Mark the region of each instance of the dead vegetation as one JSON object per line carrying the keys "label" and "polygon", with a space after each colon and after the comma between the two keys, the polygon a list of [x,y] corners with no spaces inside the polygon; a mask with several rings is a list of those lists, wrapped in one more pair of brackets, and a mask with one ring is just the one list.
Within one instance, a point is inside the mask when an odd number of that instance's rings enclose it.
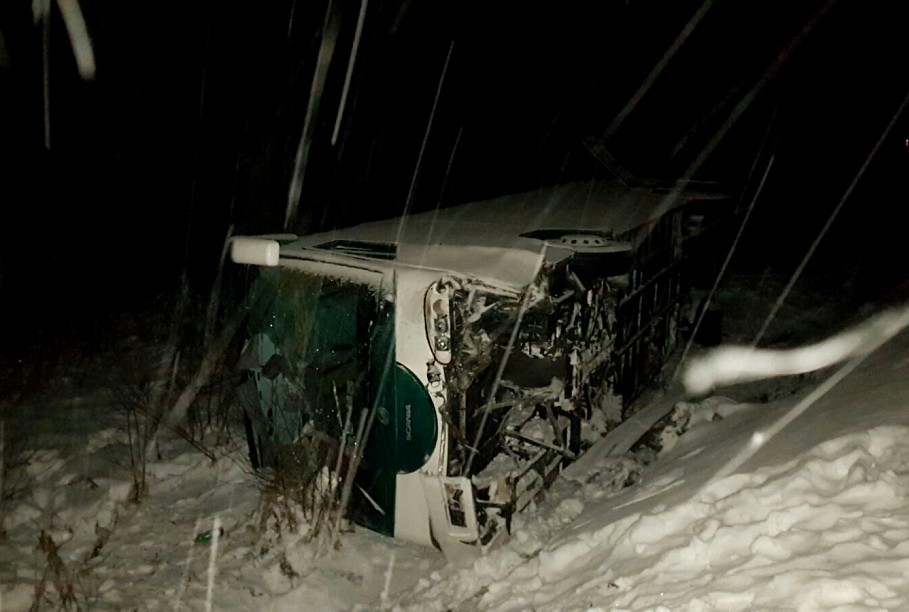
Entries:
{"label": "dead vegetation", "polygon": [[346,517],[347,510],[367,431],[368,411],[362,411],[356,431],[351,422],[351,410],[347,410],[348,417],[341,443],[320,432],[309,430],[296,443],[278,450],[275,468],[258,472],[262,493],[256,520],[260,546],[259,555],[269,555],[273,549],[284,551],[288,543],[306,543],[314,557],[341,546],[341,535],[351,527]]}
{"label": "dead vegetation", "polygon": [[126,464],[133,478],[132,500],[139,503],[147,493],[147,464],[161,459],[159,439],[165,431],[180,438],[214,462],[223,454],[220,449],[233,439],[242,420],[236,401],[236,380],[233,367],[236,357],[231,350],[242,320],[242,308],[236,307],[216,335],[207,333],[210,326],[206,317],[212,315],[192,307],[189,290],[185,285],[171,303],[153,304],[141,326],[127,322],[132,334],[115,343],[119,354],[114,378],[109,387],[110,399],[121,415],[121,425],[128,449]]}

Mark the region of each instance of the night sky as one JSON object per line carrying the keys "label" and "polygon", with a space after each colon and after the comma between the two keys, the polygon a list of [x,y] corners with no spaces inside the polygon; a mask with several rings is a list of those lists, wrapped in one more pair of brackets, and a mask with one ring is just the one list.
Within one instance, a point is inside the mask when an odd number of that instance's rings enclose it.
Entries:
{"label": "night sky", "polygon": [[[742,267],[793,269],[909,95],[905,23],[900,4],[862,1],[720,0],[713,2],[638,0],[542,3],[423,0],[369,1],[340,122],[338,117],[361,7],[356,1],[168,2],[142,3],[80,0],[96,58],[97,75],[90,83],[80,79],[60,13],[51,12],[48,61],[49,150],[46,141],[42,26],[34,23],[29,0],[6,0],[0,4],[0,168],[0,344],[53,324],[61,326],[127,309],[172,290],[184,274],[201,297],[212,285],[227,232],[313,231],[572,180],[609,176],[582,144],[583,137],[598,137],[631,171],[644,177],[718,180],[735,195],[750,193],[771,153],[774,165],[743,246]],[[903,216],[909,160],[907,120],[902,116],[891,129],[826,239],[818,260],[860,271],[867,285],[905,275]],[[288,191],[308,109],[312,111],[299,212],[285,228]],[[658,72],[674,42],[682,42]],[[318,69],[320,50],[331,62]]]}

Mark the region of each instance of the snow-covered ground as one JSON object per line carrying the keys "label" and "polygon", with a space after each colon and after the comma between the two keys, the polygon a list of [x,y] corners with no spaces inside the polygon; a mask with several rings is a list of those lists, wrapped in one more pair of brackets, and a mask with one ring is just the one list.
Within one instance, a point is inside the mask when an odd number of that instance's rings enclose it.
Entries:
{"label": "snow-covered ground", "polygon": [[[162,438],[157,458],[149,466],[148,496],[138,505],[128,500],[132,483],[124,413],[104,387],[103,374],[80,379],[58,373],[53,392],[24,397],[5,407],[3,439],[7,447],[0,552],[0,610],[56,609],[63,598],[90,610],[314,610],[347,609],[568,610],[909,609],[909,334],[903,333],[882,347],[730,476],[716,478],[717,471],[761,430],[807,394],[831,372],[721,391],[731,397],[678,405],[671,423],[657,436],[664,449],[646,468],[626,458],[601,461],[557,482],[541,505],[517,519],[512,540],[470,564],[447,564],[438,552],[385,538],[361,529],[341,534],[338,542],[278,528],[262,507],[262,480],[252,475],[239,434],[218,445],[214,461],[175,434]],[[808,306],[781,313],[781,331],[801,341],[798,330],[825,318]],[[728,328],[741,327],[731,312]],[[732,290],[725,299],[742,303]],[[746,293],[748,281],[733,286]]]}
{"label": "snow-covered ground", "polygon": [[604,493],[594,478],[580,487],[556,486],[553,505],[507,546],[467,568],[447,568],[439,580],[429,582],[403,600],[414,609],[627,609],[631,610],[852,609],[909,609],[909,333],[888,344],[729,477],[712,480],[720,467],[798,399],[783,400],[765,405],[709,404],[695,426],[641,475],[638,483],[617,493]]}

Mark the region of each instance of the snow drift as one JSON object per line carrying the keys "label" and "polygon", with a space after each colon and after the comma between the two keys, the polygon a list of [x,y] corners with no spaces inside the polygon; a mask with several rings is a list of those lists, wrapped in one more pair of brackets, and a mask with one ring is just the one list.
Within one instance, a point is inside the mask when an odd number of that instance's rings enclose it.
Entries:
{"label": "snow drift", "polygon": [[507,547],[467,568],[451,569],[438,580],[426,583],[406,601],[409,608],[514,609],[738,610],[751,609],[906,609],[909,605],[909,389],[909,335],[904,333],[879,351],[729,477],[714,479],[715,473],[758,431],[787,411],[800,397],[767,405],[752,405],[699,421],[674,448],[643,473],[639,484],[613,494],[597,489],[596,472],[585,486],[558,492],[565,497],[547,509]]}

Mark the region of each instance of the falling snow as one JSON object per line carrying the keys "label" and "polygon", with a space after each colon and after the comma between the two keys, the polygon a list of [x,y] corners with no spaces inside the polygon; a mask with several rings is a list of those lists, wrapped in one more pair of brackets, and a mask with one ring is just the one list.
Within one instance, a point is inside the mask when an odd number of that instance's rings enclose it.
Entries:
{"label": "falling snow", "polygon": [[[28,328],[42,317],[60,318],[60,296],[89,312],[87,269],[109,285],[116,253],[132,253],[125,274],[158,291],[156,275],[182,256],[182,275],[216,261],[219,242],[240,224],[283,218],[283,229],[322,229],[391,212],[393,222],[359,226],[399,240],[425,223],[437,234],[440,205],[465,194],[489,195],[559,182],[576,191],[596,172],[625,182],[604,142],[686,181],[718,168],[736,181],[749,162],[766,170],[759,187],[744,179],[751,202],[708,299],[725,314],[724,346],[710,353],[690,343],[672,365],[692,396],[656,387],[643,395],[637,411],[514,518],[509,540],[471,561],[446,560],[438,550],[391,539],[340,521],[328,529],[269,488],[267,478],[251,469],[242,423],[207,424],[190,435],[181,426],[204,384],[194,378],[174,419],[137,448],[141,416],[125,410],[117,378],[137,359],[178,363],[177,343],[139,341],[132,331],[92,355],[74,342],[48,365],[32,355],[0,356],[0,371],[31,380],[0,400],[0,610],[594,610],[909,609],[909,339],[906,289],[867,303],[844,271],[813,294],[809,270],[817,254],[871,263],[873,286],[900,245],[878,254],[880,244],[904,231],[880,205],[859,218],[868,229],[857,247],[853,228],[841,229],[849,206],[896,200],[889,183],[860,194],[879,156],[897,168],[891,140],[906,148],[904,75],[890,66],[902,21],[824,0],[779,19],[760,2],[718,29],[720,6],[708,0],[666,20],[675,30],[655,33],[651,16],[634,27],[639,3],[621,3],[556,35],[562,17],[536,14],[544,37],[530,28],[511,40],[527,61],[490,56],[480,23],[513,20],[510,13],[454,19],[460,29],[435,32],[450,15],[418,16],[410,3],[352,10],[331,1],[314,17],[292,0],[277,20],[288,47],[267,51],[276,33],[241,12],[187,14],[188,35],[172,58],[157,47],[170,33],[112,21],[139,41],[124,54],[95,7],[75,0],[33,0],[34,40],[8,26],[0,35],[0,77],[29,92],[4,114],[17,123],[27,108],[44,127],[37,170],[12,163],[29,151],[37,127],[26,120],[10,140],[11,193],[35,189],[34,197],[3,209],[3,298],[18,296],[10,327]],[[509,286],[525,286],[538,272],[537,256],[504,257],[484,249],[477,238],[500,239],[503,208],[474,204],[469,239],[480,248],[434,251],[483,265]],[[117,176],[100,206],[67,216],[92,191],[71,183],[108,182]],[[168,384],[168,368],[155,366],[128,389],[153,395]],[[557,209],[546,227],[589,225],[583,211]],[[182,79],[192,81],[189,110],[166,110]],[[822,252],[836,230],[850,238],[846,256]],[[641,207],[631,200],[613,210],[624,223],[640,222]],[[775,201],[756,229],[746,225],[759,199]],[[217,56],[222,40],[265,48]],[[152,226],[148,234],[109,233],[109,224]],[[214,170],[214,149],[229,150],[233,170]],[[209,315],[216,311],[223,271],[200,283],[214,287]],[[428,249],[400,249],[401,259],[428,263]],[[750,253],[742,271],[726,270],[739,246]],[[217,120],[219,104],[233,94],[238,104]],[[43,164],[75,167],[63,181]],[[616,419],[605,419],[586,434],[597,439]],[[110,81],[117,72],[143,74],[123,84]],[[530,213],[512,209],[509,221],[518,226]],[[791,238],[809,226],[812,242]],[[118,285],[103,295],[125,299]],[[737,56],[735,73],[720,65]],[[843,90],[860,91],[863,107]],[[837,203],[818,214],[816,202]]]}

